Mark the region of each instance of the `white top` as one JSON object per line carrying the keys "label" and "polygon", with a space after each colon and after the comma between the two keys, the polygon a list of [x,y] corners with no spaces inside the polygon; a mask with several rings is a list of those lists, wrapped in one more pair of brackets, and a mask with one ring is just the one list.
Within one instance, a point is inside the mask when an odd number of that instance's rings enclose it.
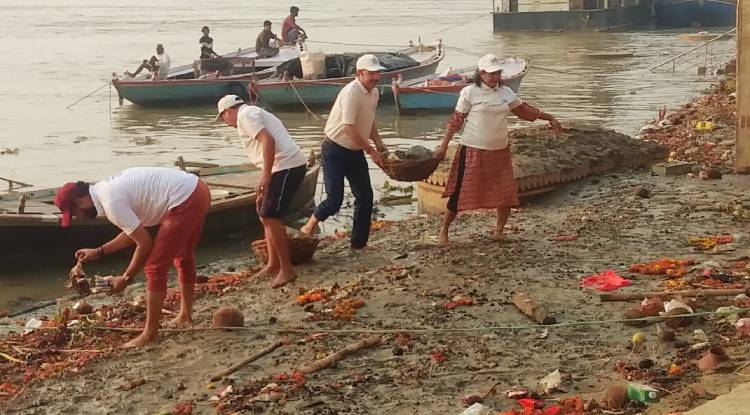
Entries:
{"label": "white top", "polygon": [[137,167],[127,169],[95,184],[90,187],[90,193],[97,212],[106,216],[108,220],[128,234],[132,234],[139,225],[147,227],[159,224],[166,213],[171,209],[181,204],[191,196],[198,183],[198,176],[175,169],[158,167]]}
{"label": "white top", "polygon": [[263,144],[255,138],[263,128],[273,137],[275,144],[275,156],[272,169],[272,173],[297,167],[306,164],[307,160],[282,123],[276,116],[258,106],[250,105],[242,105],[238,111],[237,124],[237,131],[242,141],[242,145],[251,163],[262,169],[263,165]]}
{"label": "white top", "polygon": [[156,55],[157,59],[158,67],[159,65],[158,74],[160,79],[166,79],[170,71],[171,63],[171,58],[165,51],[164,53]]}
{"label": "white top", "polygon": [[379,90],[375,88],[368,92],[357,78],[344,87],[339,93],[327,120],[324,132],[327,137],[338,144],[350,150],[362,150],[361,146],[355,144],[353,140],[344,133],[344,124],[353,125],[365,141],[369,141],[375,118],[375,113],[379,98]]}
{"label": "white top", "polygon": [[461,90],[455,110],[468,115],[465,121],[461,138],[459,142],[463,145],[474,148],[486,150],[499,150],[508,146],[508,116],[511,110],[522,104],[522,103],[513,90],[505,86],[500,86],[493,89],[482,83],[481,87],[474,84],[465,87]]}

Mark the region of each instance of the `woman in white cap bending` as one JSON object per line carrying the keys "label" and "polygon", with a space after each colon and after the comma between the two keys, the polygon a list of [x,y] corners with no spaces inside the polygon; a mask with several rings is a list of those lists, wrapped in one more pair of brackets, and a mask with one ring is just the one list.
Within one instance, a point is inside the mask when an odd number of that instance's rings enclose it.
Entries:
{"label": "woman in white cap bending", "polygon": [[547,120],[557,136],[561,133],[561,126],[553,116],[521,101],[513,91],[501,83],[501,64],[494,55],[489,54],[479,60],[475,83],[462,89],[454,113],[448,122],[443,140],[436,151],[436,156],[443,160],[450,140],[456,132],[463,130],[460,142],[443,196],[449,198],[439,237],[440,245],[447,245],[449,228],[458,212],[482,209],[497,209],[497,220],[492,239],[500,241],[504,238],[503,231],[512,207],[518,205],[518,190],[513,175],[511,156],[509,148],[507,120],[510,112],[527,121]]}

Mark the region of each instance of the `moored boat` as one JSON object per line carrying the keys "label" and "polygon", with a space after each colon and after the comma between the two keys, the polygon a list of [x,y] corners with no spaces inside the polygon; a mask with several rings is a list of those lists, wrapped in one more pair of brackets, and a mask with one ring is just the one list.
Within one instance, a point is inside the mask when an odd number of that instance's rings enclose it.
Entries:
{"label": "moored boat", "polygon": [[205,62],[198,60],[192,64],[179,66],[173,69],[165,80],[156,80],[133,78],[120,78],[113,74],[112,83],[119,95],[120,100],[127,100],[139,106],[186,106],[216,103],[222,96],[232,93],[247,98],[247,86],[254,79],[261,79],[272,75],[276,67],[298,56],[300,48],[296,45],[280,47],[278,55],[268,58],[259,58],[254,48],[243,49],[220,58],[222,65],[227,69],[222,72],[204,73],[200,66]]}
{"label": "moored boat", "polygon": [[[252,85],[261,105],[278,108],[285,107],[293,107],[331,105],[342,88],[354,79],[354,63],[361,54],[326,55],[326,75],[319,79],[304,79],[299,66],[299,60],[287,63],[287,70],[281,67],[277,69],[277,77],[267,78]],[[446,53],[441,42],[434,46],[428,45],[417,45],[391,53],[375,53],[380,59],[382,65],[389,69],[382,73],[380,84],[381,102],[390,101],[392,97],[390,85],[393,79],[399,77],[406,80],[418,79],[433,74]],[[394,63],[390,66],[386,59],[391,59]]]}
{"label": "moored boat", "polygon": [[[115,236],[120,231],[103,216],[89,221],[74,219],[70,228],[60,227],[60,212],[52,202],[56,192],[55,188],[29,191],[13,191],[0,195],[0,261],[7,267],[31,267],[42,258],[47,262],[60,260],[70,262],[76,249],[83,247],[98,246]],[[207,184],[211,192],[211,204],[204,227],[203,238],[209,239],[223,236],[233,231],[245,230],[249,233],[259,233],[261,229],[255,206],[256,195],[255,191],[261,172],[249,165],[223,166],[200,163],[184,163],[182,167],[200,176]],[[308,171],[289,209],[291,218],[300,216],[312,202],[316,191],[319,166],[314,164]]]}
{"label": "moored boat", "polygon": [[[472,82],[476,71],[476,66],[450,71],[441,75],[432,75],[413,80],[397,80],[393,82],[392,89],[397,109],[402,114],[410,114],[423,111],[432,111],[437,112],[454,110],[460,90]],[[502,84],[511,88],[514,92],[518,93],[523,78],[528,71],[528,62],[522,58],[507,58],[500,61],[503,67],[502,78]]]}

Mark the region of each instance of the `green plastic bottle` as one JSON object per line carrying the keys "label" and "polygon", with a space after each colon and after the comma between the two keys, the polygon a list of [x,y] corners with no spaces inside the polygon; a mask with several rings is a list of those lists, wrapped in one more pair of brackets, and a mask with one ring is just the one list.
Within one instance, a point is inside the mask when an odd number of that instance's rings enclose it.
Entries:
{"label": "green plastic bottle", "polygon": [[629,400],[639,402],[647,405],[651,403],[659,400],[659,391],[649,386],[640,384],[633,383],[629,383],[627,387],[627,393]]}

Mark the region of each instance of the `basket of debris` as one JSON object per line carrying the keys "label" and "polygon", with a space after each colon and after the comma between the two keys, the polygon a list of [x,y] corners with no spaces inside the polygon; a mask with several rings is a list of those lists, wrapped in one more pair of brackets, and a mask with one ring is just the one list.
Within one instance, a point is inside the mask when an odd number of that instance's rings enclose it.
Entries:
{"label": "basket of debris", "polygon": [[[291,228],[287,227],[287,231],[289,246],[290,257],[292,264],[297,265],[310,261],[314,254],[320,241],[319,238],[313,237]],[[251,243],[251,249],[255,255],[258,261],[264,265],[268,263],[268,254],[267,245],[265,239],[261,239]]]}
{"label": "basket of debris", "polygon": [[379,166],[390,178],[400,181],[421,181],[429,177],[435,170],[441,161],[435,158],[432,151],[422,146],[413,146],[407,151],[399,150],[389,153],[383,154],[383,161]]}

